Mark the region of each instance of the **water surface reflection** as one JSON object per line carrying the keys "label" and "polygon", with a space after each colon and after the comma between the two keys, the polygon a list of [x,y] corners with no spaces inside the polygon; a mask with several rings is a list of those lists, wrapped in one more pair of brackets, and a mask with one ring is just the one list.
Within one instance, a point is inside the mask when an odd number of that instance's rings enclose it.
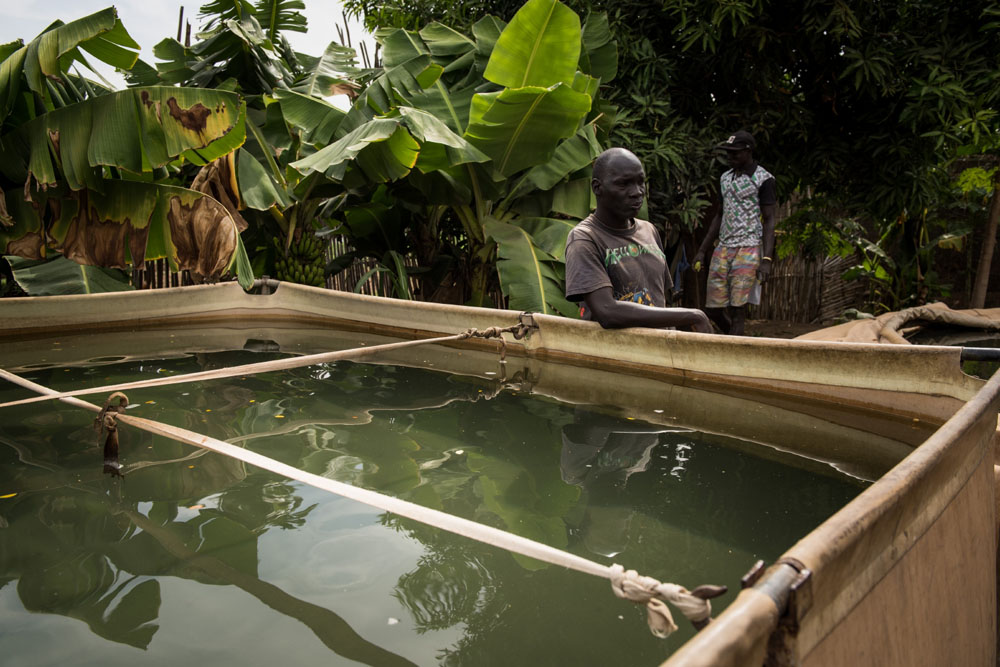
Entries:
{"label": "water surface reflection", "polygon": [[[553,567],[345,501],[213,454],[123,428],[119,450],[123,479],[102,475],[102,450],[90,427],[91,415],[68,407],[36,404],[0,424],[0,495],[15,494],[0,501],[0,627],[28,628],[27,635],[0,630],[0,648],[9,656],[36,656],[50,649],[37,641],[62,629],[37,613],[82,620],[103,645],[75,634],[67,639],[104,664],[133,664],[137,655],[112,645],[142,649],[143,664],[169,664],[211,656],[219,664],[255,664],[275,658],[295,665],[336,660],[376,665],[609,663],[656,664],[692,633],[687,627],[666,642],[650,637],[639,609],[613,599],[606,582]],[[564,404],[491,381],[399,367],[341,363],[188,386],[144,390],[132,398],[134,413],[225,439],[299,468],[502,528],[603,563],[620,562],[663,580],[734,585],[756,558],[772,559],[861,490],[862,485],[826,466],[785,465],[781,455],[752,457],[707,434],[624,419],[597,408]],[[248,362],[248,353],[236,352],[92,368],[38,369],[30,379],[57,388],[96,385],[130,374],[177,373]]]}

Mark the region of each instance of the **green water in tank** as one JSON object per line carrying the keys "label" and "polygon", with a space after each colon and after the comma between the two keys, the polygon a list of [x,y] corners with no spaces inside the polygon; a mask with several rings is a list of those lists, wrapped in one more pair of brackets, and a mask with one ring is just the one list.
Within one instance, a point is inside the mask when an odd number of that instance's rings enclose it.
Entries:
{"label": "green water in tank", "polygon": [[[106,470],[93,413],[50,401],[5,410],[0,415],[0,654],[9,665],[347,665],[657,665],[695,632],[678,612],[679,631],[665,641],[650,635],[642,608],[615,598],[606,580],[538,562],[350,501],[215,454],[123,426],[120,436],[121,477]],[[298,468],[497,527],[604,564],[619,563],[649,576],[691,587],[706,583],[729,585],[730,592],[713,602],[716,614],[735,598],[741,577],[759,558],[770,562],[865,488],[866,483],[819,463],[805,464],[777,451],[763,456],[706,433],[618,417],[605,406],[570,405],[488,379],[399,366],[338,362],[287,371],[130,391],[131,413],[223,439]],[[232,351],[98,365],[35,368],[21,375],[58,390],[276,359],[280,354]],[[0,383],[0,402],[28,396],[28,390]]]}

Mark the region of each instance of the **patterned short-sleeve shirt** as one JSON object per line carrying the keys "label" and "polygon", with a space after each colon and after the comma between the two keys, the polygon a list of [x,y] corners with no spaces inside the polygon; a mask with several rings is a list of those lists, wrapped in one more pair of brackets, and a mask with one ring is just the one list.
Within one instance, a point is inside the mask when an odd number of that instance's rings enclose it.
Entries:
{"label": "patterned short-sleeve shirt", "polygon": [[746,247],[760,245],[763,233],[761,217],[760,189],[766,181],[775,177],[758,164],[751,176],[729,169],[720,177],[720,188],[722,195],[723,211],[719,237],[719,245],[727,247]]}

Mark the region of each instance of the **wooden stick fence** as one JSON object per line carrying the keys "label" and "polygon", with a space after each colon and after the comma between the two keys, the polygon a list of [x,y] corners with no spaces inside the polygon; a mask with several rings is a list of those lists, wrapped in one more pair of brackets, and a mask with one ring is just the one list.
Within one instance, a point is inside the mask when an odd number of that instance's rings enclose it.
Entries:
{"label": "wooden stick fence", "polygon": [[195,284],[188,271],[175,272],[171,270],[166,259],[148,261],[138,267],[134,267],[131,273],[132,285],[137,289],[155,289],[191,285]]}
{"label": "wooden stick fence", "polygon": [[751,318],[779,320],[793,322],[809,322],[824,323],[833,321],[849,308],[861,306],[864,295],[864,285],[859,281],[845,282],[840,276],[857,261],[852,258],[832,257],[817,259],[793,256],[774,263],[771,275],[763,290],[761,303],[751,308],[748,314]]}
{"label": "wooden stick fence", "polygon": [[[761,304],[751,308],[748,314],[751,318],[780,320],[792,322],[830,322],[842,314],[845,309],[860,306],[865,288],[859,281],[845,282],[839,277],[854,261],[849,258],[832,257],[820,260],[794,256],[776,262],[769,280],[763,291]],[[326,288],[375,296],[397,296],[392,276],[385,272],[370,272],[380,264],[375,259],[358,259],[342,272],[327,278]],[[132,283],[138,289],[155,289],[195,284],[188,271],[172,272],[165,260],[150,261],[132,271]],[[329,237],[323,257],[327,262],[352,250],[349,238]],[[408,279],[411,294],[415,294],[421,284],[411,275]],[[417,267],[417,261],[413,256],[406,256],[403,264],[408,268]]]}

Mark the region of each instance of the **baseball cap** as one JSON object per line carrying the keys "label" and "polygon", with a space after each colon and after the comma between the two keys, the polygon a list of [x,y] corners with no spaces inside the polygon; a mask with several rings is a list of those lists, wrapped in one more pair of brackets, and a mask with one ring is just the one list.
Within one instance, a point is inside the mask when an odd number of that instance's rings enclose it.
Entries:
{"label": "baseball cap", "polygon": [[724,141],[718,144],[717,148],[728,150],[740,150],[748,148],[752,150],[757,145],[754,138],[748,131],[740,130],[735,132]]}

